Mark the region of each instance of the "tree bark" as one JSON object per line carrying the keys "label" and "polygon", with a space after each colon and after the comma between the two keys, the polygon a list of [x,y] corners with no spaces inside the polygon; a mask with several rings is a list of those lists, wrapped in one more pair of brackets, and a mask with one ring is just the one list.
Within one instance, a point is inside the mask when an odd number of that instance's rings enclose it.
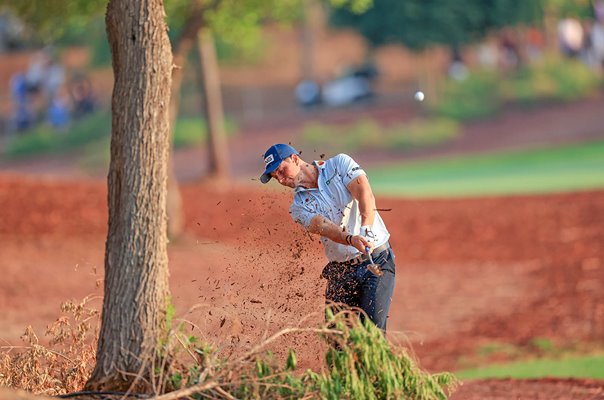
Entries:
{"label": "tree bark", "polygon": [[224,125],[224,115],[221,92],[219,72],[213,36],[210,31],[201,29],[198,33],[198,40],[197,53],[200,66],[198,70],[198,79],[201,93],[203,93],[203,98],[204,112],[207,122],[207,138],[209,159],[209,178],[216,181],[225,182],[230,174],[229,167],[229,156],[226,135]]}
{"label": "tree bark", "polygon": [[112,125],[111,158],[108,176],[108,194],[109,222],[106,244],[104,298],[100,335],[97,350],[96,366],[86,386],[89,390],[127,390],[134,384],[136,390],[149,390],[147,381],[135,377],[150,378],[151,362],[156,355],[165,324],[165,314],[169,292],[166,223],[166,189],[169,142],[169,109],[172,60],[162,0],[110,0],[106,15],[107,31],[112,54],[114,76],[115,80],[112,99]]}

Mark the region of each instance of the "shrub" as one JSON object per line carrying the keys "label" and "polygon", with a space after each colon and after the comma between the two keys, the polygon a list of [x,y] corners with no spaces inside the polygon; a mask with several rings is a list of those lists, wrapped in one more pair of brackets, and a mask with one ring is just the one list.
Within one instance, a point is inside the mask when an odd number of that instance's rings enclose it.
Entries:
{"label": "shrub", "polygon": [[[370,322],[362,323],[356,316],[345,312],[336,315],[330,314],[332,321],[330,327],[316,328],[290,328],[279,332],[244,355],[230,362],[217,361],[214,350],[195,348],[194,352],[201,355],[202,362],[197,365],[171,372],[170,382],[177,382],[184,386],[171,394],[175,397],[195,395],[213,399],[233,396],[244,399],[295,399],[304,398],[341,399],[401,399],[405,398],[417,400],[446,399],[448,391],[452,391],[458,383],[452,374],[446,373],[432,375],[420,369],[404,350],[393,348],[387,341],[380,330]],[[257,356],[265,347],[280,336],[309,331],[317,332],[333,347],[328,350],[326,357],[326,367],[319,373],[308,370],[302,374],[296,373],[296,354],[291,349],[283,366],[275,363],[270,352]]]}
{"label": "shrub", "polygon": [[420,119],[407,123],[394,125],[387,127],[382,127],[373,119],[363,119],[347,127],[314,123],[304,127],[302,134],[304,142],[310,146],[331,149],[347,152],[355,152],[360,150],[377,149],[410,149],[434,146],[447,142],[455,138],[459,133],[459,125],[456,121],[446,118],[437,118],[433,119]]}
{"label": "shrub", "polygon": [[525,68],[501,85],[502,97],[508,102],[526,104],[536,103],[544,101],[566,101],[575,100],[589,95],[595,91],[602,83],[596,72],[590,69],[579,61],[550,57],[542,60]]}
{"label": "shrub", "polygon": [[98,334],[98,311],[88,306],[90,299],[86,297],[81,303],[67,302],[61,306],[63,315],[47,328],[46,335],[51,337],[49,347],[40,346],[38,338],[32,328],[28,326],[22,338],[26,346],[0,346],[0,387],[18,388],[39,394],[54,395],[64,394],[78,390],[82,387],[91,373],[94,365],[96,338]]}
{"label": "shrub", "polygon": [[499,110],[501,103],[499,88],[499,80],[497,74],[490,72],[477,72],[469,75],[469,77],[462,81],[450,80],[446,82],[440,98],[432,108],[432,112],[441,117],[462,121],[480,119],[492,116]]}
{"label": "shrub", "polygon": [[459,123],[454,120],[446,118],[436,118],[425,120],[417,120],[405,125],[399,125],[389,128],[385,134],[386,137],[385,144],[388,148],[409,149],[435,146],[449,141],[455,138],[459,135],[460,129]]}

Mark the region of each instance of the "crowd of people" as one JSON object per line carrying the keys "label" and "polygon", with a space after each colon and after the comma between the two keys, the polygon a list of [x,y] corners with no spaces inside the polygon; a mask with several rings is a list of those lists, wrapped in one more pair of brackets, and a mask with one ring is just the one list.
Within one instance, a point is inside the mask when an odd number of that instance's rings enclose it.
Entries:
{"label": "crowd of people", "polygon": [[93,111],[95,107],[95,102],[91,84],[85,75],[76,72],[67,80],[65,69],[51,49],[46,48],[34,54],[26,70],[17,72],[12,76],[10,84],[12,107],[12,116],[9,122],[9,130],[16,132],[22,132],[41,122],[46,122],[57,131],[64,131],[73,119],[79,118]]}

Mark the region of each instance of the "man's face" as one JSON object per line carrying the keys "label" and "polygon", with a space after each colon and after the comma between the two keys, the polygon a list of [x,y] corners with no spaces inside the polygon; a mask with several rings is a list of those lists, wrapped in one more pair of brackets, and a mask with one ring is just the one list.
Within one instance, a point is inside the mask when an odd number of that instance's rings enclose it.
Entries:
{"label": "man's face", "polygon": [[300,172],[300,168],[297,162],[297,156],[293,155],[283,160],[279,166],[275,171],[271,173],[272,178],[276,179],[281,185],[286,186],[291,188],[295,188],[296,184],[297,178]]}

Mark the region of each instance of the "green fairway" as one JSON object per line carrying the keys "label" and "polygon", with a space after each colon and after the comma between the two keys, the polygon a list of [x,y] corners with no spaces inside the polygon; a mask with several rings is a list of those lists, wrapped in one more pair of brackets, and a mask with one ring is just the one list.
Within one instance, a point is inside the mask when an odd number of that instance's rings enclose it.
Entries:
{"label": "green fairway", "polygon": [[518,378],[522,379],[548,377],[568,377],[583,378],[604,379],[604,354],[587,356],[567,358],[556,360],[550,360],[544,359],[490,366],[482,368],[461,371],[454,373],[458,378],[463,379],[506,378]]}
{"label": "green fairway", "polygon": [[604,188],[604,140],[586,143],[540,149],[441,159],[417,162],[388,164],[378,168],[368,169],[368,174],[375,192],[382,195],[402,195],[416,197],[440,197],[521,194],[572,191],[599,188]]}

